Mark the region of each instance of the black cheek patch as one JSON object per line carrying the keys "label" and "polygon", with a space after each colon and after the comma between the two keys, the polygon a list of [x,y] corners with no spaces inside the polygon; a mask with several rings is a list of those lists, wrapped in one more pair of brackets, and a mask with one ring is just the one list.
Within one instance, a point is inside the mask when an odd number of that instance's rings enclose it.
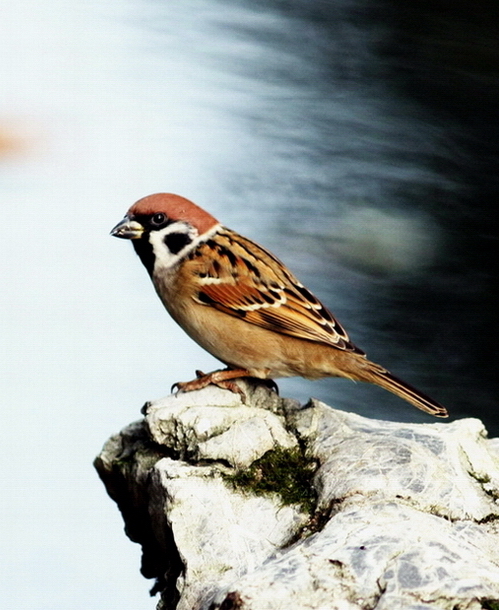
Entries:
{"label": "black cheek patch", "polygon": [[180,232],[174,232],[166,235],[164,239],[165,244],[172,254],[177,254],[186,246],[192,241],[191,237],[188,234]]}

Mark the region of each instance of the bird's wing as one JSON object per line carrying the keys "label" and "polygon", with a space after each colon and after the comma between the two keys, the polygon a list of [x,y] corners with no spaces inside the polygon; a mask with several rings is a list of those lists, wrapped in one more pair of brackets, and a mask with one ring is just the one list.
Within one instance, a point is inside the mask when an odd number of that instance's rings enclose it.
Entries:
{"label": "bird's wing", "polygon": [[302,339],[323,343],[342,350],[363,354],[351,341],[345,330],[321,302],[294,277],[276,257],[253,242],[227,229],[222,229],[214,238],[200,244],[190,255],[197,283],[195,298],[197,302],[214,307],[223,312],[272,331]]}

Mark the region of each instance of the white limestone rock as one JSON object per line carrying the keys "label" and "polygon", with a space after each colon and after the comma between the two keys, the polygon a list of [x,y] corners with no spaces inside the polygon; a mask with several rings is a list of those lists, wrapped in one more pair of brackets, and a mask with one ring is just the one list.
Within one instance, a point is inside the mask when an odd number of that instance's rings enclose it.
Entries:
{"label": "white limestone rock", "polygon": [[208,466],[191,466],[182,461],[164,458],[155,465],[153,476],[159,489],[166,490],[164,508],[168,522],[174,533],[175,541],[185,569],[177,581],[177,587],[181,596],[177,610],[190,610],[201,606],[203,600],[211,600],[213,592],[236,581],[248,572],[253,572],[278,550],[288,543],[291,535],[306,523],[307,516],[294,507],[282,506],[276,496],[266,497],[237,493],[224,482],[217,467]]}
{"label": "white limestone rock", "polygon": [[[171,395],[146,405],[146,421],[153,440],[158,443],[173,448],[183,458],[191,460],[220,460],[238,468],[247,467],[266,453],[277,446],[288,449],[297,446],[297,438],[287,431],[284,424],[284,419],[268,410],[253,406],[258,401],[254,397],[256,392],[261,396],[261,388],[252,389],[252,405],[243,404],[240,395],[210,385],[202,391]],[[265,395],[268,401],[279,399],[266,391]]]}
{"label": "white limestone rock", "polygon": [[455,524],[396,503],[380,503],[356,508],[352,507],[333,516],[323,530],[296,544],[269,562],[218,592],[213,608],[220,608],[229,595],[237,593],[244,609],[281,608],[357,610],[371,608],[378,610],[419,610],[423,608],[482,608],[481,600],[499,599],[499,578],[498,553],[485,530],[470,522]]}
{"label": "white limestone rock", "polygon": [[321,464],[316,483],[320,492],[320,506],[329,506],[331,502],[350,499],[355,502],[366,496],[372,502],[396,499],[406,502],[418,509],[452,519],[473,519],[477,521],[499,516],[499,504],[493,490],[499,490],[498,459],[492,450],[483,425],[478,419],[466,419],[448,423],[422,424],[405,424],[368,419],[355,414],[337,411],[318,401],[311,401],[311,407],[295,413],[293,419],[295,429],[307,445],[309,451],[320,460]]}
{"label": "white limestone rock", "polygon": [[[499,444],[488,439],[480,421],[469,419],[452,423],[402,424],[373,420],[339,411],[313,400],[303,408],[293,401],[282,400],[266,388],[247,383],[245,405],[238,396],[215,388],[166,398],[146,405],[144,421],[131,425],[109,441],[95,462],[100,475],[124,515],[129,536],[143,545],[143,575],[157,578],[156,591],[161,592],[159,607],[164,610],[368,610],[417,610],[430,609],[467,610],[499,608]],[[316,495],[316,508],[309,515],[301,504],[283,505],[282,495],[291,485],[288,478],[274,493],[256,495],[251,488],[239,489],[227,482],[227,475],[254,467],[251,462],[278,452],[303,453],[317,466],[308,483]]]}

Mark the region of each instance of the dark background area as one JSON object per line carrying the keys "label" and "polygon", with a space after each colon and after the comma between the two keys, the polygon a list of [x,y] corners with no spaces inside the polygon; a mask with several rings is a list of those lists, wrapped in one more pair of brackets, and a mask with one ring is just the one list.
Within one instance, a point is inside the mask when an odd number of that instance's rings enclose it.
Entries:
{"label": "dark background area", "polygon": [[[235,201],[246,199],[256,208],[271,205],[278,211],[272,238],[285,262],[292,261],[301,278],[322,298],[368,355],[435,396],[448,407],[454,417],[471,416],[482,417],[492,434],[497,434],[497,298],[498,220],[495,212],[498,190],[498,41],[499,7],[496,3],[438,2],[254,2],[269,19],[245,26],[231,25],[240,40],[256,40],[269,51],[260,63],[245,55],[226,56],[225,67],[253,79],[255,106],[243,116],[249,129],[256,129],[264,144],[264,160],[229,169],[226,183]],[[397,419],[406,415],[391,398],[348,387],[337,381],[325,381],[310,392],[338,405],[360,411],[366,414]],[[401,263],[389,242],[399,228],[389,220],[410,219],[401,237],[416,245]],[[371,220],[376,230],[371,242],[365,237],[372,229]]]}

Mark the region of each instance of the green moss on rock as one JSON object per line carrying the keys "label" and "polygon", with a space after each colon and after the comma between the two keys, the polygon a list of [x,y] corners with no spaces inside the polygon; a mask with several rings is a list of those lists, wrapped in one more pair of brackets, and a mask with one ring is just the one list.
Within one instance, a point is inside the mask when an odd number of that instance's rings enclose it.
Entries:
{"label": "green moss on rock", "polygon": [[312,478],[318,466],[317,460],[305,457],[300,448],[286,449],[278,448],[265,454],[248,468],[229,475],[224,475],[225,480],[229,482],[234,488],[251,492],[257,495],[278,494],[281,499],[283,505],[298,504],[302,510],[311,514],[315,509],[317,498],[316,493],[312,485]]}

